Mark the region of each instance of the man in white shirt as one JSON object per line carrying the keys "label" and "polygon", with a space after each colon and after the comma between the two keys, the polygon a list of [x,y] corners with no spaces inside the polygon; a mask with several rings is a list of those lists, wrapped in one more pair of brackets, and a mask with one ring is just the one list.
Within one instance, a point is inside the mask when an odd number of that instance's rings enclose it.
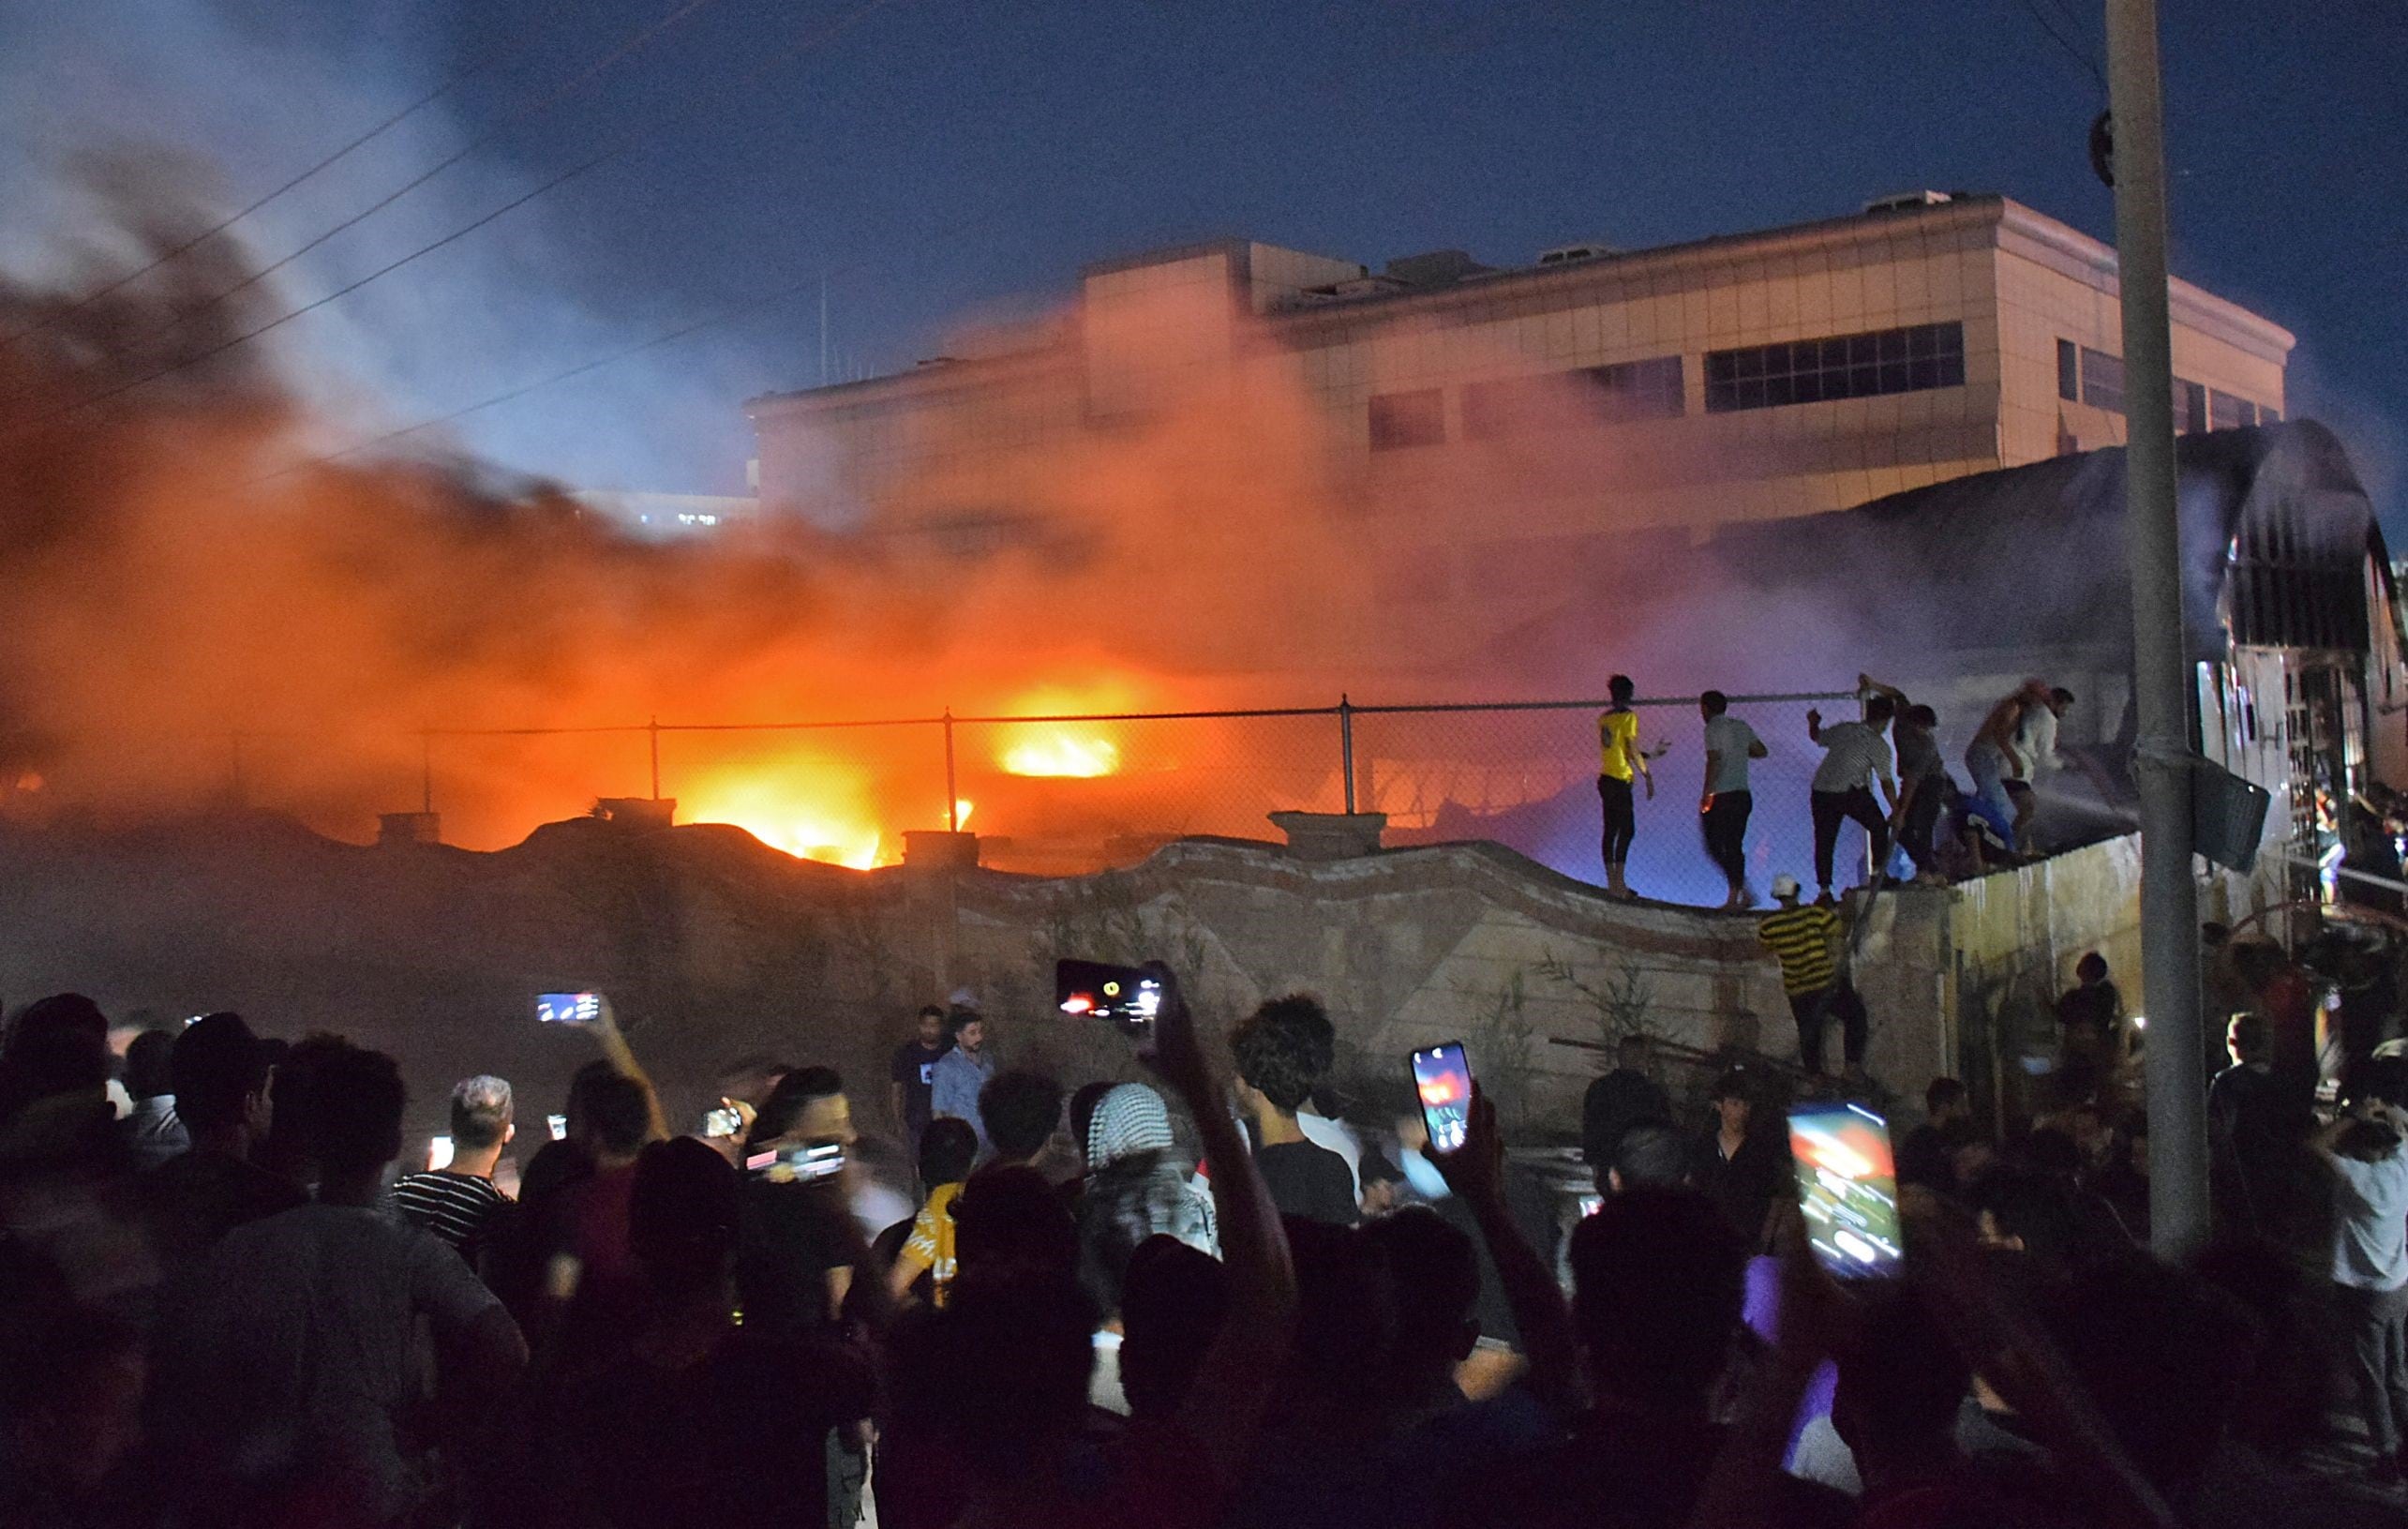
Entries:
{"label": "man in white shirt", "polygon": [[318,1201],[234,1228],[161,1296],[154,1345],[151,1395],[154,1430],[170,1469],[162,1475],[217,1516],[240,1504],[233,1522],[270,1522],[298,1495],[341,1522],[399,1522],[425,1509],[429,1487],[419,1442],[410,1438],[403,1420],[421,1400],[420,1324],[433,1338],[436,1383],[453,1445],[470,1452],[496,1437],[494,1411],[512,1395],[528,1356],[517,1326],[457,1254],[442,1241],[385,1213],[376,1203],[384,1170],[400,1152],[404,1089],[391,1058],[348,1045],[313,1062],[310,1140],[322,1175]]}
{"label": "man in white shirt", "polygon": [[1757,900],[1746,885],[1745,832],[1752,811],[1749,761],[1768,757],[1769,750],[1747,723],[1727,714],[1727,698],[1722,692],[1710,690],[1700,696],[1705,762],[1700,806],[1701,825],[1708,855],[1725,874],[1728,888],[1727,908],[1745,908]]}
{"label": "man in white shirt", "polygon": [[2036,681],[2027,687],[2031,702],[2025,707],[2015,727],[2012,749],[2001,783],[2013,808],[2014,845],[2019,854],[2032,854],[2032,823],[2037,808],[2035,784],[2042,772],[2062,767],[2057,749],[2059,720],[2076,697],[2064,687],[2044,688]]}
{"label": "man in white shirt", "polygon": [[[1864,703],[1864,721],[1823,727],[1818,710],[1807,713],[1809,737],[1827,751],[1812,780],[1810,800],[1815,835],[1815,865],[1822,904],[1832,901],[1832,862],[1841,823],[1853,819],[1872,837],[1867,874],[1877,877],[1888,862],[1892,816],[1896,812],[1898,795],[1887,731],[1895,709],[1891,697],[1877,695]],[[1877,780],[1889,804],[1887,812],[1877,802],[1871,787]]]}

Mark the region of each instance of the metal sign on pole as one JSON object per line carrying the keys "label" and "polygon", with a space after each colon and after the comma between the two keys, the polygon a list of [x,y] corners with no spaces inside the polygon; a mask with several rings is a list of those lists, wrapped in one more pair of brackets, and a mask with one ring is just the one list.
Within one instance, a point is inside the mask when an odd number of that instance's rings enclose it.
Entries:
{"label": "metal sign on pole", "polygon": [[2209,1232],[2208,1165],[2193,839],[2190,665],[2184,619],[2172,389],[2162,112],[2155,0],[2106,0],[2112,158],[2126,385],[2126,482],[2138,740],[2134,754],[2141,816],[2144,986],[2150,1038],[2146,1053],[2152,1246],[2160,1255],[2179,1259],[2203,1246]]}

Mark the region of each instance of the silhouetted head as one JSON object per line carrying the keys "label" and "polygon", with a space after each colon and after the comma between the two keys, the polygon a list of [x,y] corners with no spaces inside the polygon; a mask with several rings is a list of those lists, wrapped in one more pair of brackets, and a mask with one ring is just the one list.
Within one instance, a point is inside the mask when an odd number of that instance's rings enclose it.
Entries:
{"label": "silhouetted head", "polygon": [[1868,1483],[1877,1481],[1893,1472],[1925,1467],[1954,1455],[1953,1432],[1972,1374],[1954,1344],[1911,1293],[1881,1291],[1864,1307],[1854,1338],[1838,1355],[1838,1376],[1832,1412],[1832,1423],[1856,1458]]}
{"label": "silhouetted head", "polygon": [[719,1151],[689,1136],[645,1145],[636,1160],[629,1204],[629,1245],[657,1297],[672,1301],[720,1286],[732,1265],[740,1216],[740,1175]]}
{"label": "silhouetted head", "polygon": [[1944,1076],[1934,1079],[1927,1087],[1925,1093],[1926,1115],[1936,1125],[1952,1119],[1968,1106],[1968,1095],[1965,1085],[1957,1079]]}
{"label": "silhouetted head", "polygon": [[1609,1165],[1609,1187],[1618,1192],[1640,1188],[1674,1188],[1687,1181],[1690,1159],[1689,1144],[1673,1126],[1660,1122],[1647,1122],[1632,1126],[1623,1133]]}
{"label": "silhouetted head", "polygon": [[632,1160],[651,1135],[652,1095],[643,1080],[626,1075],[606,1062],[587,1063],[573,1078],[567,1110],[569,1136],[598,1157]]}
{"label": "silhouetted head", "polygon": [[1064,1095],[1060,1085],[1051,1076],[1025,1069],[1001,1072],[982,1085],[979,1097],[979,1111],[988,1137],[999,1161],[1024,1162],[1037,1157],[1046,1147],[1060,1121]]}
{"label": "silhouetted head", "polygon": [[1892,719],[1895,713],[1895,703],[1889,696],[1876,696],[1865,702],[1863,709],[1864,723],[1877,730],[1886,727]]}
{"label": "silhouetted head", "polygon": [[1296,1114],[1335,1063],[1335,1030],[1319,1000],[1299,994],[1267,1001],[1231,1033],[1230,1043],[1240,1082],[1282,1114]]}
{"label": "silhouetted head", "polygon": [[1615,674],[1608,679],[1608,696],[1612,704],[1618,707],[1627,707],[1635,697],[1636,684],[1628,675]]}
{"label": "silhouetted head", "polygon": [[97,1093],[106,1088],[112,1070],[107,1020],[95,1002],[80,994],[61,994],[40,999],[22,1010],[8,1027],[4,1045],[0,1043],[0,1113],[10,1113],[36,1101],[71,1093]]}
{"label": "silhouetted head", "polygon": [[1711,1201],[1689,1190],[1638,1187],[1610,1197],[1575,1230],[1571,1246],[1576,1317],[1585,1342],[1594,1387],[1599,1397],[1654,1410],[1702,1413],[1742,1312],[1746,1249]]}
{"label": "silhouetted head", "polygon": [[941,1185],[964,1182],[967,1178],[976,1161],[978,1143],[974,1129],[965,1121],[950,1116],[932,1119],[920,1139],[918,1167],[921,1184],[932,1190]]}
{"label": "silhouetted head", "polygon": [[780,1142],[850,1142],[855,1139],[843,1079],[835,1070],[823,1066],[805,1066],[785,1075],[760,1107],[747,1140],[746,1151],[756,1151]]}
{"label": "silhouetted head", "polygon": [[237,1012],[206,1014],[185,1027],[174,1039],[170,1052],[170,1072],[178,1115],[189,1130],[198,1132],[247,1126],[255,1137],[265,1135],[270,1122],[271,1052]]}
{"label": "silhouetted head", "polygon": [[124,1083],[128,1096],[139,1101],[172,1093],[172,1058],[175,1037],[171,1031],[153,1029],[135,1034],[127,1045],[125,1057]]}
{"label": "silhouetted head", "polygon": [[326,1179],[353,1178],[376,1173],[398,1156],[407,1094],[395,1060],[384,1054],[343,1043],[325,1052],[314,1061],[307,1125],[310,1155]]}
{"label": "silhouetted head", "polygon": [[1727,695],[1717,690],[1708,690],[1700,696],[1699,702],[1701,714],[1708,719],[1726,714],[1728,704]]}

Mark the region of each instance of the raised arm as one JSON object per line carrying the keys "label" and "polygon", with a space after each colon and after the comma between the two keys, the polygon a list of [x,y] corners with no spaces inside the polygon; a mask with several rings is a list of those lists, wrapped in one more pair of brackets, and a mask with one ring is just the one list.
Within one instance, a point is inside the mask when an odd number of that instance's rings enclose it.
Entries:
{"label": "raised arm", "polygon": [[597,1017],[585,1027],[594,1036],[606,1059],[613,1070],[645,1086],[650,1115],[650,1135],[652,1140],[666,1140],[669,1134],[657,1090],[636,1059],[617,1022],[613,1006],[606,996],[600,1003]]}
{"label": "raised arm", "polygon": [[1432,1162],[1474,1217],[1496,1268],[1530,1364],[1524,1383],[1532,1395],[1562,1416],[1569,1416],[1582,1404],[1578,1342],[1570,1311],[1554,1278],[1515,1223],[1505,1201],[1503,1147],[1494,1107],[1475,1083],[1464,1145],[1454,1153],[1431,1154]]}
{"label": "raised arm", "polygon": [[1170,971],[1157,963],[1148,968],[1163,988],[1155,1024],[1154,1067],[1192,1116],[1202,1140],[1230,1289],[1228,1314],[1206,1352],[1177,1419],[1214,1466],[1219,1481],[1232,1482],[1250,1451],[1274,1389],[1282,1376],[1295,1322],[1296,1291],[1288,1245],[1275,1207],[1224,1101],[1223,1082],[1200,1048],[1183,996]]}

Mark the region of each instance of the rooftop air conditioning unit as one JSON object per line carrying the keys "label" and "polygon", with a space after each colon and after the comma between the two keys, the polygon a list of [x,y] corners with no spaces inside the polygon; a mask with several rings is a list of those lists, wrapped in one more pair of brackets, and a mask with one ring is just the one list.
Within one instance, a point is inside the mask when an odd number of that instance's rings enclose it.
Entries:
{"label": "rooftop air conditioning unit", "polygon": [[1877,197],[1864,202],[1861,210],[1864,214],[1905,211],[1950,203],[1953,199],[1951,193],[1931,189],[1922,189]]}
{"label": "rooftop air conditioning unit", "polygon": [[1557,247],[1541,251],[1537,258],[1539,267],[1548,267],[1591,260],[1617,253],[1614,247],[1600,242],[1591,242]]}

